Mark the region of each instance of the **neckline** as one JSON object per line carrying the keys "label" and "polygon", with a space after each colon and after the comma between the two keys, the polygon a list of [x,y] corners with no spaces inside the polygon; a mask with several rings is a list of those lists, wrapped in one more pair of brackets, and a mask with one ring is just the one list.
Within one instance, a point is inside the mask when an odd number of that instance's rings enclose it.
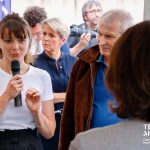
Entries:
{"label": "neckline", "polygon": [[[0,66],[0,71],[4,74],[8,76],[12,76],[13,75],[7,72],[1,67]],[[30,71],[31,65],[29,65],[27,71],[24,73],[19,75],[24,76],[25,75]]]}

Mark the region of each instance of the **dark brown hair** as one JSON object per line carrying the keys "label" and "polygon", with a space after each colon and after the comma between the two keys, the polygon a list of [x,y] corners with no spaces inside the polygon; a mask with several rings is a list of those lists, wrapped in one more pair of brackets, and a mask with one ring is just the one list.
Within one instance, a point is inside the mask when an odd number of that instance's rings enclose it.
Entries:
{"label": "dark brown hair", "polygon": [[40,25],[43,20],[47,19],[47,14],[44,8],[37,6],[30,6],[32,7],[28,7],[24,13],[23,16],[24,18],[28,23],[30,27],[34,27],[39,23]]}
{"label": "dark brown hair", "polygon": [[150,39],[150,21],[144,21],[128,29],[117,41],[114,46],[112,51],[111,56],[108,62],[108,69],[106,73],[106,82],[109,89],[115,97],[118,103],[118,104],[117,108],[114,108],[111,104],[111,108],[113,112],[117,113],[118,116],[124,118],[136,118],[141,120],[150,121]]}
{"label": "dark brown hair", "polygon": [[[23,19],[16,13],[11,13],[13,14],[9,14],[2,19],[0,25],[0,38],[3,39],[4,39],[4,34],[7,29],[8,31],[8,35],[10,39],[12,39],[12,35],[14,35],[14,36],[22,41],[27,38],[31,39],[31,35],[29,26],[27,22]],[[29,49],[28,52],[25,57],[25,62],[28,63],[33,63],[33,56],[32,58],[30,51],[29,53]]]}

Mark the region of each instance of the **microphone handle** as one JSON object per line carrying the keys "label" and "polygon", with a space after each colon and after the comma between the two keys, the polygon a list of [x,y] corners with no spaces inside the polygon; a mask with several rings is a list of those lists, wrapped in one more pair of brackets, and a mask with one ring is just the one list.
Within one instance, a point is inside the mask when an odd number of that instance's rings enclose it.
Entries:
{"label": "microphone handle", "polygon": [[19,92],[19,93],[14,99],[15,107],[19,107],[22,106],[22,99],[21,92]]}

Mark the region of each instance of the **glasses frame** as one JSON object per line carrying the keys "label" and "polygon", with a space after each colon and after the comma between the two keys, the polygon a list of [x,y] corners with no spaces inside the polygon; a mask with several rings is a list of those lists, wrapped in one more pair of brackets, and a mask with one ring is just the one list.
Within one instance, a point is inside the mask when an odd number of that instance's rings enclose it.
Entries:
{"label": "glasses frame", "polygon": [[96,10],[87,11],[85,12],[86,14],[88,13],[95,14],[93,13],[97,14],[95,13],[100,13],[104,10],[100,9],[96,9]]}

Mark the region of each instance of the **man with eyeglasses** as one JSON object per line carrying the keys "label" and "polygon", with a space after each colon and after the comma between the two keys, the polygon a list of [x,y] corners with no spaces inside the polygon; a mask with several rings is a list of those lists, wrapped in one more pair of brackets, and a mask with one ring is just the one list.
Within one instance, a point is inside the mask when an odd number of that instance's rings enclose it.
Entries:
{"label": "man with eyeglasses", "polygon": [[[82,8],[82,15],[84,23],[79,25],[78,28],[85,29],[96,32],[97,34],[97,29],[100,18],[100,17],[102,14],[102,7],[99,1],[97,0],[89,0],[85,2]],[[75,34],[74,36],[70,35],[68,39],[68,42],[71,49],[70,50],[72,55],[78,56],[80,54],[91,47],[92,47],[98,44],[97,41],[96,37],[94,38],[92,38],[91,33],[85,32],[79,37],[78,38]]]}

